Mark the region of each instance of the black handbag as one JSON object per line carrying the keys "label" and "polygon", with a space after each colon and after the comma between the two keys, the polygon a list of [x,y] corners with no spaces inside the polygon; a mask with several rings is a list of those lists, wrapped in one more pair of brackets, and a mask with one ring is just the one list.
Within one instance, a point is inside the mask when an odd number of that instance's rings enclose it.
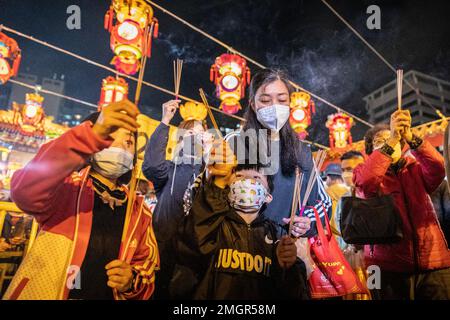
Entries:
{"label": "black handbag", "polygon": [[389,244],[397,242],[403,238],[402,223],[398,210],[391,195],[383,195],[367,199],[356,198],[354,193],[352,197],[345,197],[341,198],[341,208],[340,227],[342,237],[346,243],[360,245]]}

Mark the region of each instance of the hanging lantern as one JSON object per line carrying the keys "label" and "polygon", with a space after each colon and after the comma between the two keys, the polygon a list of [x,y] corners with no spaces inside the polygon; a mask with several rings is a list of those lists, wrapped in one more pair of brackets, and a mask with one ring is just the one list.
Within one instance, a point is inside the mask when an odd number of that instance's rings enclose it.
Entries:
{"label": "hanging lantern", "polygon": [[250,71],[246,64],[246,60],[239,56],[234,54],[222,54],[220,57],[216,58],[215,64],[211,66],[210,75],[210,80],[215,83],[217,97],[222,101],[220,108],[225,112],[229,114],[236,114],[241,108],[240,101],[245,95],[245,89],[250,80]]}
{"label": "hanging lantern", "polygon": [[350,130],[353,125],[353,118],[345,114],[341,113],[337,113],[332,115],[328,116],[328,121],[326,122],[326,126],[330,131],[329,140],[330,138],[330,146],[333,150],[334,148],[339,149],[347,147],[347,145],[352,144],[352,138]]}
{"label": "hanging lantern", "polygon": [[118,102],[128,98],[128,85],[126,81],[122,78],[109,76],[105,80],[104,78],[102,82],[101,95],[100,100],[98,104],[98,111],[101,111],[102,108],[113,102]]}
{"label": "hanging lantern", "polygon": [[291,101],[290,105],[291,111],[289,120],[292,128],[296,132],[300,139],[304,139],[308,134],[307,129],[311,124],[311,120],[312,116],[315,112],[315,106],[314,102],[309,94],[305,92],[295,92],[291,94]]}
{"label": "hanging lantern", "polygon": [[26,134],[37,133],[44,133],[44,127],[45,113],[43,107],[44,96],[43,97],[37,93],[26,94],[25,104],[18,104],[15,102],[13,102],[13,109],[14,113],[13,120],[14,124],[18,127],[20,131]]}
{"label": "hanging lantern", "polygon": [[3,33],[0,32],[0,84],[4,84],[12,77],[17,75],[21,59],[21,51],[17,43],[14,39],[8,37]]}
{"label": "hanging lantern", "polygon": [[[158,23],[157,19],[153,17],[153,9],[143,0],[113,0],[110,8],[105,17],[105,27],[111,34],[110,44],[115,56],[111,62],[116,68],[120,72],[131,75],[139,71],[140,67],[140,60],[144,55],[151,57],[151,50],[152,38],[157,38],[158,34]],[[114,19],[116,22],[114,26]]]}
{"label": "hanging lantern", "polygon": [[188,101],[185,104],[180,106],[180,114],[184,121],[194,120],[201,121],[205,120],[207,115],[207,110],[204,104],[202,103],[197,103]]}

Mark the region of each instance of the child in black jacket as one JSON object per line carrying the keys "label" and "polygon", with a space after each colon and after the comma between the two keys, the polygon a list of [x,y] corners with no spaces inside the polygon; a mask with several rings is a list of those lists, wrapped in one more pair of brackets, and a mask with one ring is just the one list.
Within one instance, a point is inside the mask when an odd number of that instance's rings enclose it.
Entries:
{"label": "child in black jacket", "polygon": [[195,299],[309,299],[309,294],[304,263],[296,257],[295,240],[285,236],[280,238],[280,231],[275,223],[264,216],[263,209],[272,199],[270,193],[272,189],[271,177],[263,175],[263,169],[257,165],[239,165],[229,179],[226,188],[221,188],[213,182],[206,182],[196,196],[189,217],[193,223],[193,235],[198,249],[204,260],[195,262],[204,264],[204,272],[195,293]]}

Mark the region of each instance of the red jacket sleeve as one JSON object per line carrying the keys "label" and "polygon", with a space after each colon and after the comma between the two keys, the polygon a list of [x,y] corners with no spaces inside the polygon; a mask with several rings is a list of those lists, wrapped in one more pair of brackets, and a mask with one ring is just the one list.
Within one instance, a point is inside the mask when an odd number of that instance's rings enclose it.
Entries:
{"label": "red jacket sleeve", "polygon": [[392,162],[391,158],[378,150],[375,150],[368,158],[365,163],[358,165],[354,170],[353,181],[357,190],[362,191],[365,197],[372,197],[378,194],[379,188],[383,178]]}
{"label": "red jacket sleeve", "polygon": [[37,215],[38,220],[41,221],[47,217],[43,217],[50,212],[54,201],[57,197],[59,188],[64,184],[65,179],[75,171],[77,171],[86,166],[89,157],[105,148],[109,147],[113,140],[104,140],[94,133],[92,129],[92,123],[86,121],[80,125],[68,131],[58,138],[42,146],[34,158],[22,169],[14,173],[11,182],[11,198],[21,210],[30,214]]}
{"label": "red jacket sleeve", "polygon": [[412,153],[416,158],[420,166],[420,172],[425,188],[429,194],[433,193],[436,190],[443,180],[445,176],[445,172],[444,159],[440,153],[427,141],[424,141],[420,147],[412,152]]}

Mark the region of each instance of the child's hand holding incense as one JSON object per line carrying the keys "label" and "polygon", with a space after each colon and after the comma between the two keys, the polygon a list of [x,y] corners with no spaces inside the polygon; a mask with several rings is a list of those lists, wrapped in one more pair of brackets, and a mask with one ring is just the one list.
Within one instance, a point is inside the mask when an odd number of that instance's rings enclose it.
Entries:
{"label": "child's hand holding incense", "polygon": [[297,256],[297,248],[295,242],[295,240],[287,236],[283,236],[279,242],[276,251],[278,261],[280,265],[283,269],[287,269],[291,268],[294,264],[296,260]]}
{"label": "child's hand holding incense", "polygon": [[228,184],[229,180],[236,165],[237,164],[236,157],[227,142],[223,140],[215,140],[213,148],[209,160],[209,174],[214,177],[214,182],[217,186],[221,188],[225,188]]}

